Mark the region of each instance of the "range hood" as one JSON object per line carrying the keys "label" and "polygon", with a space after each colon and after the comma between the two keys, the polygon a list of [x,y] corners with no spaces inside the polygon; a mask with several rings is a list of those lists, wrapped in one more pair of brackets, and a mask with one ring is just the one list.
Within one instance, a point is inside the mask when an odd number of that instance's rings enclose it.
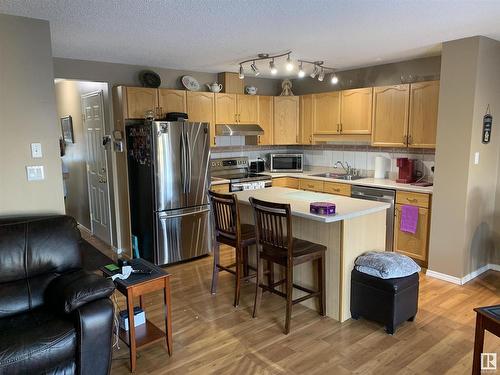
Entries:
{"label": "range hood", "polygon": [[217,136],[254,136],[263,135],[264,133],[263,129],[257,124],[216,124],[216,132],[215,132]]}

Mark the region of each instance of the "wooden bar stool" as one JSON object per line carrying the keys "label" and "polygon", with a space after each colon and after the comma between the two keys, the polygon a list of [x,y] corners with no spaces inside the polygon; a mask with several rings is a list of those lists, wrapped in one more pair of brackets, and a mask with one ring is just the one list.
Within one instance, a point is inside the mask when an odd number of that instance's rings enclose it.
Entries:
{"label": "wooden bar stool", "polygon": [[[235,308],[239,303],[241,281],[247,280],[256,276],[256,274],[249,275],[249,269],[257,269],[248,265],[248,246],[256,244],[255,226],[247,224],[240,225],[238,200],[236,194],[220,194],[209,190],[209,196],[211,203],[216,242],[214,248],[214,260],[211,293],[215,294],[217,289],[218,273],[222,270],[235,275],[236,279],[234,302]],[[228,245],[235,248],[235,263],[226,266],[220,265],[220,243]],[[235,269],[230,269],[235,266]]]}
{"label": "wooden bar stool", "polygon": [[[257,268],[256,291],[253,317],[257,316],[261,301],[263,290],[276,294],[286,299],[286,313],[284,334],[288,334],[290,330],[290,325],[292,306],[310,298],[318,297],[320,307],[319,314],[324,316],[326,312],[325,305],[325,246],[293,237],[290,205],[263,201],[253,198],[249,198],[254,211],[257,239]],[[293,267],[301,263],[317,260],[318,291],[314,291],[293,283]],[[285,279],[275,282],[273,275],[275,263],[285,268]],[[308,294],[294,300],[293,295],[293,287]],[[260,260],[267,260],[268,269],[264,272]],[[285,293],[274,288],[285,283]],[[261,283],[264,274],[267,274],[267,285]]]}

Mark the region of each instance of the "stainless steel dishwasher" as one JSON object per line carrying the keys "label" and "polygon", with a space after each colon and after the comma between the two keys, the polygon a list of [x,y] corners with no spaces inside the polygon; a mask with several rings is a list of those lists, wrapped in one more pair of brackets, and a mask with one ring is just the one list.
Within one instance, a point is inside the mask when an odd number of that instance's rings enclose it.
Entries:
{"label": "stainless steel dishwasher", "polygon": [[377,188],[353,185],[351,193],[351,197],[355,198],[389,203],[391,207],[387,210],[386,223],[386,251],[393,251],[394,231],[395,207],[395,190]]}

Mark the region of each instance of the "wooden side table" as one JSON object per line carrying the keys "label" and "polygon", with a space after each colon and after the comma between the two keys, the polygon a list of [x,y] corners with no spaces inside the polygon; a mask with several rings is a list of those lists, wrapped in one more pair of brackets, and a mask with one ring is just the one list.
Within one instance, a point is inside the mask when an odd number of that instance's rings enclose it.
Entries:
{"label": "wooden side table", "polygon": [[500,338],[500,305],[484,307],[474,308],[474,310],[477,314],[476,321],[473,362],[472,374],[477,375],[481,374],[481,354],[483,353],[484,339],[484,331],[487,330]]}
{"label": "wooden side table", "polygon": [[[158,267],[142,259],[135,259],[130,262],[134,269],[149,270],[153,272],[149,275],[142,275],[134,274],[125,280],[115,279],[116,288],[127,298],[127,306],[129,325],[129,331],[119,328],[119,338],[129,347],[130,357],[130,368],[131,372],[135,371],[136,365],[136,354],[138,349],[145,347],[165,339],[169,356],[171,356],[173,351],[172,330],[171,305],[170,282],[170,274]],[[140,307],[145,310],[143,295],[159,290],[163,290],[165,314],[165,332],[152,323],[150,320],[146,319],[146,323],[137,327],[134,326],[134,298],[139,296]],[[118,272],[112,272],[103,267],[101,270],[105,276],[109,277]]]}

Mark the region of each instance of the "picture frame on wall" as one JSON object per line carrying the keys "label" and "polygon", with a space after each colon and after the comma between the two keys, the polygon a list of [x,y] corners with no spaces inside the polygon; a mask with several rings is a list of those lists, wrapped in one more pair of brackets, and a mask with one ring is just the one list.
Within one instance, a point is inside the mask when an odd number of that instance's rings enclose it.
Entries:
{"label": "picture frame on wall", "polygon": [[61,117],[61,125],[63,140],[66,142],[76,143],[74,141],[73,125],[72,122],[72,118],[71,116]]}

